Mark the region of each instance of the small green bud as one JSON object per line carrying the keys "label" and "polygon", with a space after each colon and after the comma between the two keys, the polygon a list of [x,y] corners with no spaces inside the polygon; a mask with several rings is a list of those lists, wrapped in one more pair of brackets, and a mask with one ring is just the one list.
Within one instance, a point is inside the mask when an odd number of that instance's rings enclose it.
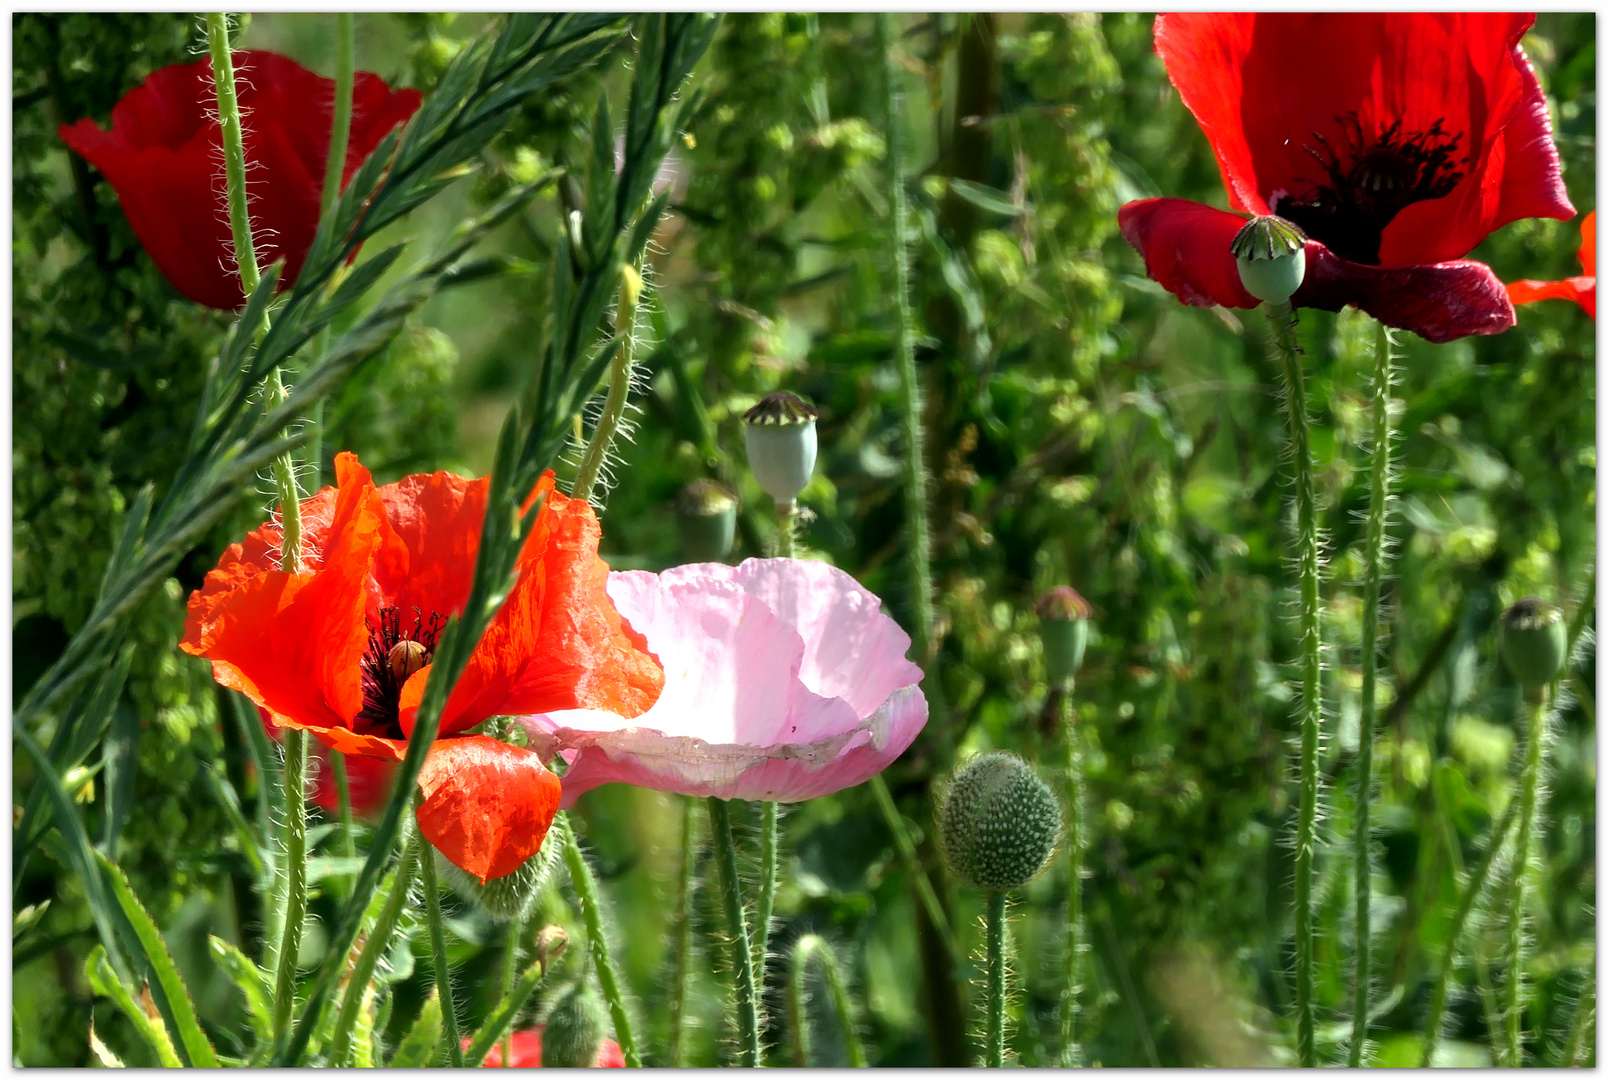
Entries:
{"label": "small green bud", "polygon": [[606,1032],[607,1015],[604,1002],[588,981],[582,979],[562,987],[554,997],[546,1013],[542,1035],[541,1064],[543,1068],[583,1068],[593,1065]]}
{"label": "small green bud", "polygon": [[682,549],[688,559],[695,562],[716,562],[726,558],[733,546],[738,502],[736,495],[728,488],[712,480],[698,479],[685,486],[675,500],[676,524]]}
{"label": "small green bud", "polygon": [[937,810],[938,839],[947,864],[958,878],[983,891],[1005,891],[1019,887],[1036,877],[1050,860],[1061,829],[1060,807],[1051,791],[1026,762],[1014,754],[996,751],[977,756],[959,769],[942,795]]}
{"label": "small green bud", "polygon": [[750,469],[762,489],[779,503],[791,503],[809,483],[817,455],[816,410],[796,395],[779,391],[767,396],[745,414],[745,439]]}
{"label": "small green bud", "polygon": [[1093,611],[1086,600],[1068,585],[1052,589],[1041,597],[1037,605],[1047,678],[1052,686],[1059,686],[1074,679],[1083,661],[1088,635],[1088,621]]}
{"label": "small green bud", "polygon": [[1509,670],[1524,689],[1527,701],[1539,702],[1546,687],[1561,671],[1566,660],[1567,640],[1562,609],[1531,596],[1518,601],[1503,612],[1500,621],[1500,647]]}
{"label": "small green bud", "polygon": [[1301,229],[1287,220],[1271,215],[1252,217],[1237,233],[1229,247],[1236,260],[1241,281],[1246,291],[1259,300],[1275,305],[1286,303],[1301,286],[1306,268],[1304,247],[1307,237]]}
{"label": "small green bud", "polygon": [[481,884],[478,879],[459,868],[433,848],[438,876],[446,880],[459,896],[480,906],[496,920],[503,921],[527,917],[539,897],[559,858],[559,846],[550,833],[541,848],[511,874]]}

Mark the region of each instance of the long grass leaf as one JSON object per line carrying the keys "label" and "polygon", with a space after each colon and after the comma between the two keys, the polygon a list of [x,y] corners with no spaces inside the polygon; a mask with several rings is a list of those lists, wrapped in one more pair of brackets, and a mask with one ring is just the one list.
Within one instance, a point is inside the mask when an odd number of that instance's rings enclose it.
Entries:
{"label": "long grass leaf", "polygon": [[171,1068],[183,1067],[168,1033],[159,1016],[152,1016],[136,1002],[128,988],[108,963],[106,951],[102,945],[96,945],[86,960],[85,975],[94,993],[113,1001],[127,1017],[138,1033],[154,1051],[161,1066]]}
{"label": "long grass leaf", "polygon": [[259,1041],[272,1038],[272,1014],[268,985],[258,966],[236,946],[216,936],[209,936],[209,950],[215,962],[230,978],[241,991],[246,1003],[248,1017],[254,1034]]}
{"label": "long grass leaf", "polygon": [[389,1063],[389,1068],[419,1068],[429,1065],[440,1043],[443,1025],[441,1005],[437,992],[433,989],[415,1021],[409,1028]]}

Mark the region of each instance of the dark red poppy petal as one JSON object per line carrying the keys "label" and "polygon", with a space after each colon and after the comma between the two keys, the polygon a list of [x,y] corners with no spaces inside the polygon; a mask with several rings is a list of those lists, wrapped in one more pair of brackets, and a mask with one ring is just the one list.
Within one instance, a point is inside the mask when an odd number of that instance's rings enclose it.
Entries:
{"label": "dark red poppy petal", "polygon": [[1168,198],[1153,198],[1128,203],[1119,209],[1119,223],[1125,239],[1144,256],[1148,275],[1189,306],[1220,305],[1237,308],[1255,308],[1259,302],[1241,285],[1236,262],[1230,251],[1231,240],[1246,221],[1243,217],[1187,200]]}
{"label": "dark red poppy petal", "polygon": [[1575,210],[1567,195],[1546,98],[1531,63],[1516,42],[1512,50],[1521,85],[1520,99],[1504,132],[1507,158],[1503,172],[1500,201],[1492,229],[1529,217],[1541,217],[1567,220],[1575,215]]}
{"label": "dark red poppy petal", "polygon": [[418,780],[424,799],[416,814],[422,833],[447,859],[482,881],[509,875],[538,851],[557,812],[562,789],[558,778],[543,766],[535,753],[481,735],[438,740],[431,748]]}
{"label": "dark red poppy petal", "polygon": [[1421,266],[1381,267],[1359,264],[1340,259],[1322,245],[1310,240],[1306,246],[1307,268],[1305,282],[1292,299],[1295,306],[1335,311],[1353,304],[1390,327],[1412,331],[1430,342],[1441,343],[1470,335],[1498,334],[1514,326],[1515,315],[1505,287],[1487,265],[1468,259]]}

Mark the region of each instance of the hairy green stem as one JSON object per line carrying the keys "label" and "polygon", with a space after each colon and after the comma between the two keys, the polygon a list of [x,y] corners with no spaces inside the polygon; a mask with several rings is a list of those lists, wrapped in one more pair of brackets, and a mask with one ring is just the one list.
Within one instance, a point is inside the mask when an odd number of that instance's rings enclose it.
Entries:
{"label": "hairy green stem", "polygon": [[1321,724],[1320,568],[1316,500],[1302,353],[1296,337],[1297,315],[1288,303],[1268,307],[1286,384],[1284,400],[1294,472],[1294,495],[1297,523],[1297,562],[1299,585],[1301,665],[1299,796],[1297,823],[1295,879],[1295,971],[1297,1047],[1298,1063],[1304,1067],[1317,1066],[1314,1008],[1314,936],[1312,898],[1320,776],[1318,756]]}
{"label": "hairy green stem", "polygon": [[959,948],[931,881],[921,865],[914,843],[896,806],[881,773],[873,776],[868,782],[884,819],[892,834],[901,859],[914,882],[921,903],[940,938],[952,964],[958,965],[960,960]]}
{"label": "hairy green stem", "polygon": [[1377,685],[1380,595],[1385,565],[1385,538],[1390,498],[1391,443],[1390,392],[1392,381],[1392,338],[1386,325],[1378,323],[1373,376],[1370,497],[1365,532],[1366,571],[1361,636],[1361,689],[1354,840],[1356,969],[1353,1005],[1353,1028],[1347,1064],[1353,1069],[1362,1066],[1366,1043],[1372,975],[1371,890],[1373,869],[1371,812],[1373,788],[1372,764],[1377,715]]}
{"label": "hairy green stem", "polygon": [[274,1005],[274,1032],[276,1040],[288,1032],[294,1014],[297,960],[306,910],[306,819],[305,796],[307,739],[306,732],[295,728],[286,728],[283,733],[286,818],[284,836],[285,907],[277,963]]}
{"label": "hairy green stem", "polygon": [[1509,829],[1517,815],[1520,801],[1512,800],[1492,832],[1484,853],[1465,883],[1462,896],[1447,933],[1447,946],[1439,968],[1435,985],[1432,991],[1426,1025],[1421,1067],[1430,1067],[1441,1036],[1441,1026],[1450,982],[1455,966],[1458,947],[1468,920],[1484,891],[1487,879],[1498,858]]}
{"label": "hairy green stem", "polygon": [[1568,1034],[1560,1064],[1566,1068],[1575,1067],[1580,1061],[1582,1048],[1591,1044],[1586,1035],[1594,1027],[1595,1013],[1595,962],[1587,973],[1587,979],[1575,1006],[1575,1010],[1568,1029]]}
{"label": "hairy green stem", "polygon": [[777,555],[782,558],[793,558],[796,554],[797,503],[794,499],[775,503],[778,522]]}
{"label": "hairy green stem", "polygon": [[330,749],[328,755],[330,767],[337,794],[338,808],[338,816],[342,838],[342,853],[348,860],[356,857],[349,780],[345,762],[345,755],[341,751]]}
{"label": "hairy green stem", "polygon": [[767,967],[770,930],[778,877],[778,804],[772,800],[759,803],[761,816],[760,891],[754,926],[754,963],[756,985],[763,994]]}
{"label": "hairy green stem", "polygon": [[449,1064],[454,1067],[463,1067],[463,1055],[451,979],[450,966],[440,905],[440,893],[434,859],[434,850],[427,845],[421,852],[419,860],[420,876],[426,903],[426,919],[429,930],[435,986],[440,1001],[443,1029]]}
{"label": "hairy green stem", "polygon": [[986,1067],[1002,1067],[1004,1060],[1005,952],[1005,917],[1006,895],[1004,891],[990,891],[987,895],[986,954]]}
{"label": "hairy green stem", "polygon": [[685,1066],[685,1039],[684,1020],[689,978],[691,973],[690,952],[692,942],[691,907],[695,878],[696,850],[696,823],[693,799],[682,797],[682,826],[681,857],[675,913],[676,955],[669,1008],[670,1016],[669,1057],[671,1066],[678,1068]]}
{"label": "hairy green stem", "polygon": [[724,800],[712,796],[708,800],[712,835],[722,882],[723,907],[731,942],[731,961],[734,971],[734,989],[739,1035],[738,1064],[743,1067],[758,1067],[760,1060],[758,1001],[754,977],[750,937],[741,895],[736,855],[728,806]]}
{"label": "hairy green stem", "polygon": [[1537,829],[1537,808],[1549,726],[1549,709],[1545,700],[1528,704],[1528,719],[1515,845],[1507,894],[1509,898],[1503,993],[1505,1065],[1518,1068],[1523,1062],[1523,1021],[1522,1006],[1525,954],[1525,912],[1532,836]]}
{"label": "hairy green stem", "polygon": [[408,833],[389,893],[374,926],[365,940],[346,987],[333,1031],[328,1058],[330,1064],[338,1067],[345,1064],[348,1045],[355,1028],[363,997],[380,959],[388,950],[403,910],[407,905],[419,856],[421,840],[415,828]]}
{"label": "hairy green stem", "polygon": [[[503,962],[500,1000],[506,1000],[513,993],[518,975],[517,967],[521,936],[524,928],[524,921],[517,913],[510,922],[506,935],[506,946]],[[512,1026],[503,1031],[501,1038],[501,1058],[503,1067],[511,1067]]]}
{"label": "hairy green stem", "polygon": [[820,960],[835,1012],[842,1030],[851,1068],[864,1068],[867,1064],[864,1048],[854,1024],[852,1010],[842,972],[834,950],[817,934],[807,934],[798,939],[793,951],[789,987],[789,1002],[794,1043],[795,1062],[799,1068],[811,1067],[809,1022],[806,1010],[806,980],[810,961],[816,958]]}
{"label": "hairy green stem", "polygon": [[1059,724],[1064,744],[1064,759],[1067,775],[1068,885],[1067,939],[1061,1002],[1061,1067],[1075,1067],[1082,1064],[1081,1050],[1076,1037],[1076,1019],[1079,1009],[1078,1001],[1082,986],[1082,959],[1085,935],[1082,905],[1082,867],[1087,843],[1081,739],[1073,707],[1073,683],[1068,679],[1060,691]]}
{"label": "hairy green stem", "polygon": [[636,313],[641,285],[641,278],[633,268],[622,268],[623,277],[616,320],[616,333],[621,341],[611,361],[610,379],[602,411],[586,447],[572,491],[574,497],[589,501],[622,420],[632,379]]}
{"label": "hairy green stem", "polygon": [[608,943],[596,882],[567,817],[561,814],[552,827],[562,830],[565,861],[582,910],[587,932],[589,954],[595,968],[603,995],[609,1006],[615,1029],[615,1037],[628,1067],[642,1067],[629,1013],[626,1008],[619,974]]}

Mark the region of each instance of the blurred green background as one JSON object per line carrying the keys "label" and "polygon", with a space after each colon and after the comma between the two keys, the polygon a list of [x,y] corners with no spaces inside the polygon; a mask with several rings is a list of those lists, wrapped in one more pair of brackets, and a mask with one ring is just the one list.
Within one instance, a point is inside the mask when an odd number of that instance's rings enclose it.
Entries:
{"label": "blurred green background", "polygon": [[[926,409],[939,630],[934,724],[886,777],[907,817],[926,831],[944,728],[963,754],[994,747],[1038,754],[1045,687],[1032,600],[1049,586],[1072,583],[1097,609],[1076,708],[1087,739],[1093,834],[1086,889],[1093,957],[1082,1025],[1090,1061],[1108,1065],[1289,1063],[1293,603],[1275,375],[1259,313],[1185,308],[1151,282],[1115,227],[1121,202],[1160,193],[1227,205],[1209,148],[1151,50],[1151,17],[1128,15],[899,15],[896,53],[915,188],[914,296]],[[868,15],[728,15],[693,81],[706,95],[664,176],[674,208],[651,245],[651,331],[604,515],[604,553],[614,567],[658,569],[680,562],[671,500],[690,479],[715,476],[742,496],[738,557],[767,553],[775,518],[743,467],[740,414],[766,391],[789,388],[820,408],[821,460],[803,501],[809,552],[851,571],[909,626],[879,59]],[[1518,689],[1494,657],[1493,617],[1526,594],[1574,607],[1595,556],[1594,321],[1556,300],[1521,309],[1514,331],[1435,347],[1403,334],[1398,494],[1379,746],[1375,906],[1379,1063],[1416,1064],[1425,1004],[1464,866],[1512,795]],[[90,607],[124,505],[147,479],[163,484],[179,461],[205,362],[227,323],[179,299],[139,249],[110,189],[56,139],[57,124],[96,117],[153,69],[197,56],[197,19],[187,15],[13,15],[13,701],[54,658]],[[262,918],[211,765],[250,792],[237,734],[223,723],[206,665],[177,652],[184,600],[226,544],[267,513],[267,487],[139,611],[135,664],[97,772],[76,786],[94,837],[108,835],[168,941],[222,1050],[245,1007],[207,957],[206,934],[254,943]],[[419,470],[488,471],[497,426],[537,354],[559,201],[546,196],[493,237],[502,272],[443,292],[329,404],[325,450],[354,449],[382,483]],[[873,1065],[971,1061],[970,982],[929,978],[932,944],[871,794],[862,787],[787,809],[775,949],[815,931],[844,959]],[[1350,800],[1356,744],[1370,322],[1355,313],[1302,313],[1328,558],[1324,849],[1319,856],[1320,1040],[1332,1056],[1350,1027]],[[1551,766],[1527,1019],[1536,1060],[1549,1060],[1595,963],[1595,653],[1588,646],[1571,670]],[[80,887],[48,841],[14,890],[13,1060],[26,1065],[86,1065],[88,1024],[131,1065],[147,1054],[117,1009],[91,995],[82,966],[95,937]],[[681,812],[674,797],[611,785],[582,798],[576,818],[604,883],[650,1061],[663,1062]],[[523,109],[475,171],[391,231],[425,251],[466,214],[545,166],[582,159],[597,93],[623,101],[629,49]],[[1525,40],[1552,107],[1569,195],[1582,215],[1595,207],[1595,18],[1544,13]],[[1053,1046],[1065,876],[1059,864],[1020,894],[1011,1049],[1031,1066]],[[486,16],[359,15],[358,67],[426,90]],[[712,1065],[729,1034],[706,853],[701,860],[689,1062]],[[1506,280],[1577,274],[1578,221],[1509,225],[1473,252]],[[1460,968],[1443,1062],[1488,1064],[1487,990],[1500,975],[1494,928],[1473,934],[1477,963]],[[464,1007],[473,1022],[492,1006],[504,942],[490,918],[461,902],[451,919]],[[239,44],[277,50],[326,75],[334,68],[329,16],[253,16]],[[429,988],[428,944],[419,932],[392,954],[394,1038]],[[979,946],[980,897],[944,883],[968,949]],[[767,1000],[778,1045],[788,1024],[777,963]],[[134,793],[127,822],[103,820],[109,784]],[[822,1062],[847,1062],[824,1016],[815,1039]],[[543,920],[581,924],[555,889]],[[32,770],[16,761],[14,803],[26,796]],[[313,930],[300,963],[316,964],[323,936]],[[738,808],[750,853],[757,819]],[[314,917],[334,911],[328,877]]]}

